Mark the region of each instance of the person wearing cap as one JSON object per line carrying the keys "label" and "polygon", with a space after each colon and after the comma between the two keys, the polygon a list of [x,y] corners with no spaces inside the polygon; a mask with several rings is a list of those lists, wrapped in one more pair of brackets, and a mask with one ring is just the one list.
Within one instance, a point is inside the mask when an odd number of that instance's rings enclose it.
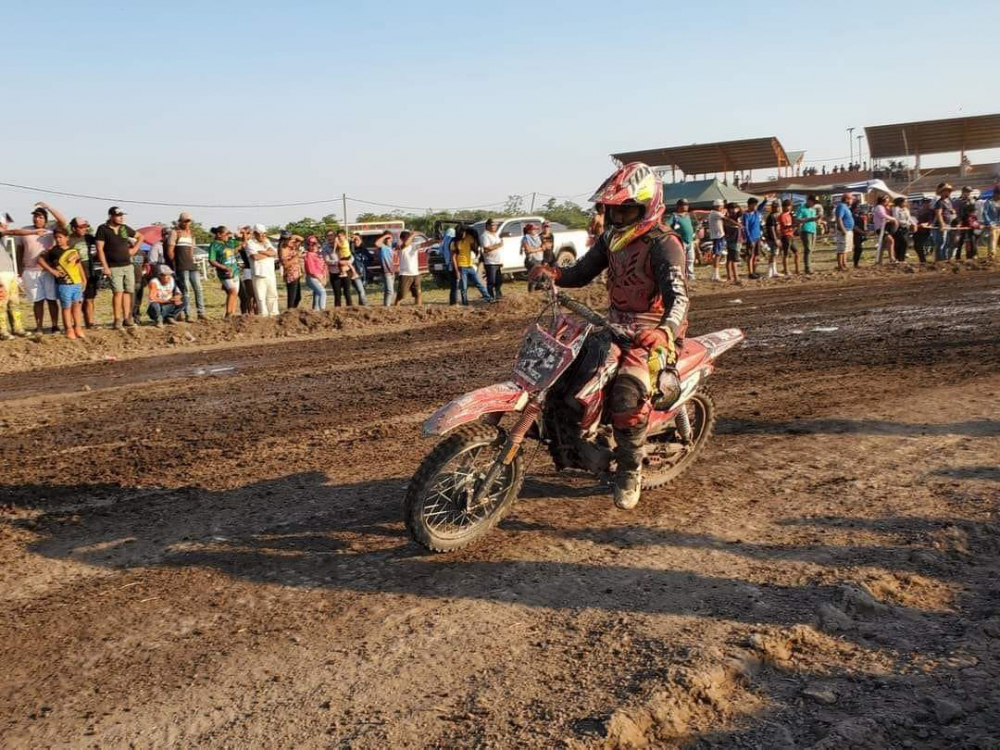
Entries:
{"label": "person wearing cap", "polygon": [[43,333],[45,307],[48,307],[52,333],[57,332],[59,315],[55,278],[41,266],[39,259],[55,246],[54,236],[49,224],[50,211],[56,224],[65,226],[66,222],[64,216],[44,202],[38,202],[32,212],[32,225],[15,230],[11,230],[6,233],[19,238],[18,247],[17,267],[20,271],[26,297],[32,303],[36,333]]}
{"label": "person wearing cap", "polygon": [[[529,273],[536,266],[541,265],[544,261],[544,253],[538,233],[538,227],[534,224],[530,222],[524,225],[522,238],[520,246],[520,252],[525,258],[525,268]],[[540,288],[536,282],[528,281],[528,291],[531,292],[536,288]]]}
{"label": "person wearing cap", "polygon": [[185,312],[186,302],[181,291],[176,283],[173,270],[167,264],[161,264],[157,270],[157,276],[149,281],[149,295],[150,303],[147,310],[147,314],[157,327],[162,327],[164,323],[171,324],[176,323],[178,318]]}
{"label": "person wearing cap", "polygon": [[555,253],[555,243],[554,236],[551,230],[551,222],[546,219],[542,221],[539,236],[543,253],[543,263],[550,266],[554,266],[556,262]]}
{"label": "person wearing cap", "polygon": [[252,226],[252,235],[246,244],[248,254],[252,262],[253,274],[253,284],[259,314],[265,317],[279,315],[275,262],[277,257],[277,252],[267,235],[267,230],[264,225],[259,223]]}
{"label": "person wearing cap", "polygon": [[69,244],[69,231],[63,224],[58,224],[53,231],[55,246],[39,259],[39,264],[56,280],[58,301],[61,308],[65,334],[68,339],[84,338],[82,313],[83,289],[85,278],[78,251]]}
{"label": "person wearing cap", "polygon": [[847,271],[847,253],[853,253],[854,227],[854,220],[851,210],[852,194],[845,192],[834,209],[835,231],[835,246],[837,266],[838,271]]}
{"label": "person wearing cap", "polygon": [[[193,219],[189,213],[183,211],[179,216],[177,223],[170,235],[166,248],[167,263],[175,269],[175,281],[184,296],[189,309],[193,292],[197,318],[205,319],[205,304],[200,272],[196,263],[194,254],[197,244],[193,229]],[[185,317],[189,316],[189,310],[185,310]]]}
{"label": "person wearing cap", "polygon": [[485,228],[480,238],[483,255],[483,261],[485,268],[487,290],[490,296],[495,299],[501,299],[503,279],[502,268],[503,243],[497,232],[498,224],[494,219],[490,218],[486,221]]}
{"label": "person wearing cap", "polygon": [[125,223],[126,213],[116,205],[109,209],[107,222],[99,227],[95,235],[98,258],[105,276],[110,278],[112,290],[113,327],[117,330],[135,325],[131,316],[132,306],[132,298],[135,292],[135,277],[132,258],[139,252],[140,241],[134,230]]}
{"label": "person wearing cap", "polygon": [[933,206],[934,212],[934,228],[932,232],[932,238],[935,248],[935,261],[947,261],[950,257],[950,250],[953,240],[951,235],[956,234],[950,229],[956,221],[956,211],[950,197],[953,190],[952,186],[946,182],[942,182],[937,187],[936,193],[938,197]]}
{"label": "person wearing cap", "polygon": [[8,233],[8,226],[0,219],[0,340],[9,340],[16,336],[22,336],[26,335],[22,325],[22,319],[20,309],[20,298],[19,277],[16,264],[16,253],[13,247],[7,243],[3,242],[3,236]]}
{"label": "person wearing cap", "polygon": [[682,198],[676,202],[674,211],[667,216],[665,223],[669,226],[678,234],[685,249],[687,279],[691,281],[695,280],[695,230],[689,208],[689,202]]}
{"label": "person wearing cap", "polygon": [[712,208],[708,216],[708,224],[709,236],[712,243],[713,267],[711,281],[720,283],[719,265],[725,258],[727,254],[726,239],[726,234],[725,230],[730,220],[725,211],[725,202],[721,199],[715,199],[712,204]]}
{"label": "person wearing cap", "polygon": [[95,324],[95,300],[99,289],[102,276],[99,262],[96,253],[96,240],[86,219],[78,216],[69,221],[69,245],[74,248],[79,256],[84,275],[84,281],[82,311],[83,320],[86,328],[92,328]]}
{"label": "person wearing cap", "polygon": [[965,254],[966,259],[974,259],[977,254],[976,237],[975,230],[980,228],[975,200],[972,195],[973,189],[968,186],[963,186],[957,208],[958,214],[958,223],[961,228],[956,242],[955,253],[955,261],[960,261],[963,245],[966,249]]}

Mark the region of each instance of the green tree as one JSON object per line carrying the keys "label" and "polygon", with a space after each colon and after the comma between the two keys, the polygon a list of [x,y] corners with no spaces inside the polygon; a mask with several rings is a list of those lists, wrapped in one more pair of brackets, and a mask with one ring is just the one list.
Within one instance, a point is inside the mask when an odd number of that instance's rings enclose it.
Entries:
{"label": "green tree", "polygon": [[342,226],[334,214],[328,214],[317,220],[310,217],[306,217],[296,221],[290,222],[283,226],[279,225],[274,225],[268,228],[270,233],[277,233],[283,230],[304,237],[312,235],[322,239],[328,231],[337,231]]}
{"label": "green tree", "polygon": [[565,201],[561,203],[557,203],[555,198],[551,198],[544,204],[541,214],[550,221],[560,223],[572,229],[584,229],[588,227],[593,213],[570,201]]}
{"label": "green tree", "polygon": [[213,239],[213,235],[198,222],[192,222],[192,232],[194,236],[196,244],[202,245],[210,243]]}

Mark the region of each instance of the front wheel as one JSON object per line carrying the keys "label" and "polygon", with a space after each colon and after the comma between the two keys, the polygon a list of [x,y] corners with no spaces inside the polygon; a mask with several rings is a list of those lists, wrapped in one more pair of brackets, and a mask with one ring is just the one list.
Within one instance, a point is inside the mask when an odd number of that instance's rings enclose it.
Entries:
{"label": "front wheel", "polygon": [[715,406],[708,392],[702,389],[681,407],[687,412],[691,428],[691,439],[689,443],[682,442],[676,428],[647,438],[643,463],[643,489],[651,489],[663,486],[679,476],[694,462],[713,432],[715,421]]}
{"label": "front wheel", "polygon": [[463,548],[482,537],[499,522],[519,493],[524,479],[520,453],[509,465],[504,467],[478,503],[473,504],[474,497],[490,468],[506,444],[505,434],[497,427],[481,423],[474,423],[459,428],[443,439],[423,461],[410,483],[404,501],[405,523],[413,539],[430,551],[445,552]]}

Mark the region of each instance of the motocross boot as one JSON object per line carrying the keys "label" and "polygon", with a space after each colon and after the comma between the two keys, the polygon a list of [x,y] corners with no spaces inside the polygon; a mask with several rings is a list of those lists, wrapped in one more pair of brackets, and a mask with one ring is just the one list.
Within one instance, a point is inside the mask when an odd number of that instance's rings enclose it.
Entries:
{"label": "motocross boot", "polygon": [[642,464],[644,436],[644,430],[622,430],[616,429],[614,433],[617,446],[616,452],[617,468],[614,483],[614,502],[617,508],[628,510],[633,509],[638,503],[640,498],[642,479]]}

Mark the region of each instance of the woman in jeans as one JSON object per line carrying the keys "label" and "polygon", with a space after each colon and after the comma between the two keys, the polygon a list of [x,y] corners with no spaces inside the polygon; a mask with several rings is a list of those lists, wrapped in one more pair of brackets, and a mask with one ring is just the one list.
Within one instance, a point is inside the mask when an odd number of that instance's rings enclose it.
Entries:
{"label": "woman in jeans", "polygon": [[318,239],[314,236],[310,236],[306,241],[304,260],[306,283],[312,293],[312,311],[322,311],[326,309],[326,292],[325,288],[326,276],[326,264],[320,253],[320,245]]}
{"label": "woman in jeans", "polygon": [[893,201],[892,217],[896,220],[896,226],[893,232],[894,255],[896,262],[904,262],[908,246],[908,237],[914,225],[905,197],[897,197]]}
{"label": "woman in jeans", "polygon": [[302,269],[300,259],[300,246],[303,240],[301,236],[291,235],[280,240],[279,245],[278,255],[282,270],[287,292],[287,309],[296,309],[301,301],[301,281]]}
{"label": "woman in jeans", "polygon": [[358,297],[359,305],[365,307],[367,303],[365,285],[367,281],[367,270],[368,254],[363,245],[363,241],[360,235],[354,234],[351,239],[351,248],[353,259],[353,266],[357,275],[353,280],[353,285]]}
{"label": "woman in jeans", "polygon": [[[898,225],[891,215],[889,208],[890,199],[888,195],[883,194],[878,197],[873,216],[873,229],[881,244],[882,252],[887,254],[890,259],[890,263],[895,263],[893,234]],[[881,253],[877,253],[878,258],[876,262],[881,263]]]}
{"label": "woman in jeans", "polygon": [[[205,319],[205,306],[200,274],[194,259],[196,243],[193,231],[193,221],[190,213],[182,212],[179,217],[177,226],[170,235],[166,252],[168,262],[175,270],[175,281],[184,298],[186,311],[190,309],[190,292],[194,293],[197,318]],[[186,321],[190,319],[190,314],[185,311],[184,316]]]}

